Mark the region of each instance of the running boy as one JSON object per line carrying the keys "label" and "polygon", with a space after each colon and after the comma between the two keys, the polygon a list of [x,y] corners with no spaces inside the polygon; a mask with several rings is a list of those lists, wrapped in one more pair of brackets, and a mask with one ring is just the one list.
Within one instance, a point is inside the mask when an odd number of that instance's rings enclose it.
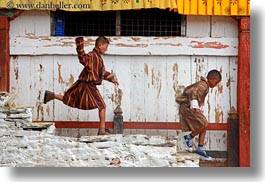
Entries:
{"label": "running boy", "polygon": [[110,72],[106,71],[101,55],[105,53],[107,50],[109,43],[108,39],[103,36],[99,36],[95,42],[95,46],[93,50],[87,54],[84,51],[84,42],[83,37],[76,37],[76,42],[78,57],[79,61],[84,67],[82,71],[79,76],[78,80],[66,91],[64,95],[59,95],[52,92],[46,90],[44,96],[44,104],[54,99],[60,100],[65,104],[71,107],[85,110],[89,110],[93,109],[98,108],[99,114],[100,126],[98,131],[98,135],[104,135],[108,133],[105,130],[105,125],[106,105],[96,86],[97,85],[101,85],[103,79],[111,82],[118,85],[119,84],[116,78]]}
{"label": "running boy", "polygon": [[204,104],[205,98],[209,91],[209,89],[214,87],[221,81],[222,77],[219,71],[215,70],[211,70],[208,74],[206,79],[203,77],[201,77],[201,80],[185,88],[182,94],[176,98],[176,102],[179,103],[179,114],[180,118],[181,128],[183,132],[187,131],[191,131],[191,133],[184,136],[185,142],[188,148],[188,151],[191,152],[194,150],[192,148],[193,138],[199,134],[198,147],[195,152],[200,155],[203,159],[207,160],[211,160],[212,158],[206,154],[204,147],[203,148],[205,138],[206,130],[208,123],[206,118],[203,114],[203,111],[199,108]]}

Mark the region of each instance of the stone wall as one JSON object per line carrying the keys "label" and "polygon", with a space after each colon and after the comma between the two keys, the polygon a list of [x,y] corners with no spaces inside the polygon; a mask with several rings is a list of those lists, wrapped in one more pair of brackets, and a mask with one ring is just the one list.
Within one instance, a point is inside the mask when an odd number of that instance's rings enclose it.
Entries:
{"label": "stone wall", "polygon": [[25,126],[19,121],[5,121],[4,119],[0,119],[0,166],[17,167],[72,167],[199,167],[199,159],[197,155],[185,153],[177,153],[176,146],[177,138],[164,137],[160,136],[134,135],[123,135],[119,134],[115,135],[97,136],[83,136],[79,138],[63,137],[54,135],[55,128],[53,124],[34,124]]}
{"label": "stone wall", "polygon": [[57,136],[55,127],[53,123],[32,123],[32,108],[22,107],[10,108],[5,102],[2,96],[3,103],[0,107],[0,166],[5,167],[199,167],[199,159],[197,155],[183,152],[177,152],[181,147],[177,137],[162,136],[158,135],[154,136],[140,135],[127,135],[117,134],[101,136],[91,136],[69,137]]}

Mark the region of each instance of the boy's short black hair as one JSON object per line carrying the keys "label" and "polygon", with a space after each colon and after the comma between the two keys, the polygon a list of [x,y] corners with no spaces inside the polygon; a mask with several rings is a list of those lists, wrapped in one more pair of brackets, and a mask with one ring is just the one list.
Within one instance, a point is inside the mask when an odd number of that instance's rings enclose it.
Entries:
{"label": "boy's short black hair", "polygon": [[208,78],[212,78],[221,80],[222,78],[221,73],[217,70],[212,70],[208,72],[207,77]]}
{"label": "boy's short black hair", "polygon": [[109,44],[109,40],[104,36],[100,36],[96,39],[95,44],[95,46],[98,46],[100,44],[107,44],[105,43]]}

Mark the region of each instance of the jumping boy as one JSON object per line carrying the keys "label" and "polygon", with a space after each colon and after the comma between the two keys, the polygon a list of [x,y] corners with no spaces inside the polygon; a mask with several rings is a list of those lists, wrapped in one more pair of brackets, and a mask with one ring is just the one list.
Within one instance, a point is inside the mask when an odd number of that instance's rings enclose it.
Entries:
{"label": "jumping boy", "polygon": [[206,79],[203,77],[201,77],[201,80],[185,88],[182,94],[176,98],[176,102],[179,103],[179,114],[180,118],[181,128],[183,132],[187,131],[191,131],[191,133],[184,136],[185,142],[188,148],[188,152],[193,152],[192,143],[193,145],[193,138],[199,134],[198,147],[195,152],[200,155],[202,159],[209,160],[213,159],[207,155],[203,146],[205,138],[206,130],[208,123],[206,118],[203,114],[203,111],[199,108],[204,105],[205,98],[209,91],[209,87],[212,88],[214,87],[221,81],[222,77],[219,71],[215,70],[211,70],[208,74]]}
{"label": "jumping boy", "polygon": [[101,85],[103,79],[111,82],[118,85],[119,84],[116,78],[110,72],[106,71],[101,55],[105,53],[107,50],[109,43],[108,39],[103,36],[99,36],[95,42],[95,46],[93,50],[87,54],[84,51],[84,42],[83,37],[77,37],[75,40],[77,48],[76,48],[78,56],[79,61],[84,67],[82,71],[79,76],[78,80],[66,91],[64,95],[59,95],[52,92],[46,90],[44,96],[44,104],[54,99],[60,100],[65,104],[71,107],[80,109],[85,110],[89,110],[93,109],[98,108],[99,114],[100,126],[98,131],[98,135],[104,135],[109,133],[105,129],[105,125],[106,105],[96,86],[97,85]]}

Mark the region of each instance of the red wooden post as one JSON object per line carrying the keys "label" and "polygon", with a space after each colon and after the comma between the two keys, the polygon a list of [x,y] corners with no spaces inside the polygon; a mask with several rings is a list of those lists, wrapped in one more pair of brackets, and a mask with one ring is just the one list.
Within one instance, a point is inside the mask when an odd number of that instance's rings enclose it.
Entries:
{"label": "red wooden post", "polygon": [[9,21],[7,16],[0,16],[0,91],[9,91],[10,78],[9,73],[10,75],[10,65],[9,46]]}
{"label": "red wooden post", "polygon": [[250,17],[241,17],[239,23],[239,44],[238,67],[238,81],[237,96],[238,94],[237,101],[238,112],[239,124],[239,167],[250,167]]}
{"label": "red wooden post", "polygon": [[239,131],[238,126],[238,114],[234,107],[232,107],[229,112],[228,114],[229,116],[227,120],[228,127],[227,132],[227,163],[228,167],[238,167],[239,165],[239,158],[238,160],[239,153],[238,140],[239,136],[238,131]]}

